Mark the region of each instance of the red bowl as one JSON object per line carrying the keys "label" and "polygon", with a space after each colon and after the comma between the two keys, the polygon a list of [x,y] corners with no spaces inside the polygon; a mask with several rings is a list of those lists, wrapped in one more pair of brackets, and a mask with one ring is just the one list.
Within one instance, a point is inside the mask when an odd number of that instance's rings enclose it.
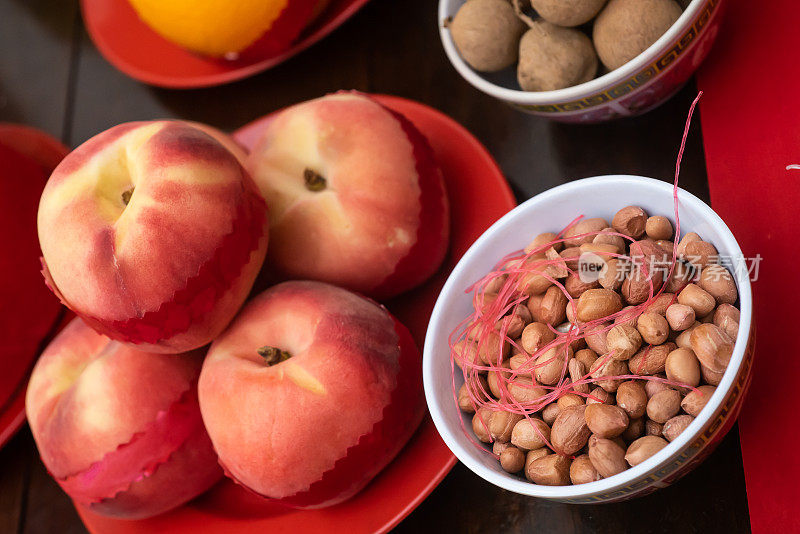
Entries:
{"label": "red bowl", "polygon": [[333,0],[310,26],[306,28],[290,48],[261,57],[250,57],[233,61],[204,57],[177,46],[157,34],[140,19],[127,0],[81,0],[82,13],[89,34],[102,55],[119,70],[136,79],[149,84],[169,88],[193,88],[220,85],[248,77],[277,65],[309,47],[326,36],[357,12],[369,0]]}
{"label": "red bowl", "polygon": [[3,307],[0,311],[0,331],[3,339],[0,351],[0,448],[19,430],[25,419],[24,400],[27,382],[34,363],[44,344],[55,332],[64,313],[57,299],[47,289],[38,273],[38,252],[35,228],[39,197],[52,170],[68,152],[67,148],[49,135],[30,127],[0,122],[0,176],[4,181],[0,186],[2,202],[0,206],[0,244],[7,253],[14,252],[14,257],[0,258],[0,291]]}
{"label": "red bowl", "polygon": [[[261,500],[229,481],[224,481],[195,501],[161,516],[141,521],[118,520],[97,515],[81,507],[76,507],[87,528],[93,533],[118,534],[161,532],[196,534],[199,530],[205,533],[320,532],[353,534],[357,532],[386,532],[401,521],[433,490],[450,470],[456,461],[439,436],[430,418],[426,417],[415,435],[394,461],[355,497],[339,505],[318,510],[295,510]],[[399,98],[379,95],[375,99],[410,119],[428,139],[442,168],[452,209],[452,231],[449,257],[439,273],[422,286],[385,304],[410,329],[418,346],[422,345],[431,311],[444,281],[454,265],[475,239],[496,220],[516,205],[514,197],[498,166],[483,146],[461,126],[445,115],[424,105]],[[236,131],[233,137],[247,148],[251,148],[272,117],[266,116]]]}

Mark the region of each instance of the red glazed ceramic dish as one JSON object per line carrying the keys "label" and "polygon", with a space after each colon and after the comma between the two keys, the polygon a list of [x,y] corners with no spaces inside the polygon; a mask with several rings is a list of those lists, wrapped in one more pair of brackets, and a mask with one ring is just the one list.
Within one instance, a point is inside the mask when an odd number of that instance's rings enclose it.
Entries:
{"label": "red glazed ceramic dish", "polygon": [[369,0],[334,0],[289,49],[268,56],[232,61],[212,59],[200,56],[171,43],[158,35],[141,21],[127,0],[81,0],[81,8],[87,29],[93,41],[104,57],[119,70],[136,79],[149,84],[169,88],[192,88],[219,85],[242,79],[276,66],[319,41],[341,25],[361,8]]}
{"label": "red glazed ceramic dish", "polygon": [[[337,506],[316,510],[295,510],[261,500],[229,481],[222,482],[204,496],[167,514],[143,521],[125,521],[99,516],[78,507],[82,520],[91,532],[107,534],[126,534],[151,532],[194,533],[201,529],[204,533],[299,531],[323,531],[328,533],[385,532],[401,521],[434,489],[455,464],[455,459],[440,438],[430,418],[426,417],[419,429],[396,459],[357,496]],[[390,310],[409,328],[418,346],[422,346],[429,317],[440,289],[452,267],[475,239],[496,220],[515,206],[515,200],[499,168],[483,146],[470,134],[451,119],[424,105],[395,97],[377,96],[378,101],[410,119],[429,140],[442,168],[452,207],[452,231],[450,253],[439,273],[424,285],[387,303]],[[244,127],[233,135],[246,147],[252,147],[269,120],[269,115]]]}

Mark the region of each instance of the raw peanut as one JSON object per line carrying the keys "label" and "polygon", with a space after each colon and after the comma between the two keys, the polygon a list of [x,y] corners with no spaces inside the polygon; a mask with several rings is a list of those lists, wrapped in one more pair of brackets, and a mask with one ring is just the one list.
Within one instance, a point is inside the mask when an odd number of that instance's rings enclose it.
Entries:
{"label": "raw peanut", "polygon": [[684,304],[676,303],[668,307],[666,311],[666,318],[671,328],[676,331],[682,331],[687,329],[693,325],[695,321],[695,312],[693,308]]}
{"label": "raw peanut", "polygon": [[516,473],[523,469],[525,462],[526,454],[519,449],[513,446],[505,449],[502,452],[499,459],[501,467],[507,472],[512,473]]}
{"label": "raw peanut", "polygon": [[541,314],[540,312],[541,304],[544,298],[544,293],[539,295],[530,295],[526,303],[526,305],[528,308],[534,321],[541,322],[540,316]]}
{"label": "raw peanut", "polygon": [[700,362],[704,366],[714,373],[724,373],[732,354],[734,346],[734,341],[717,326],[713,324],[701,324],[694,329],[690,338],[692,349]]}
{"label": "raw peanut", "polygon": [[646,221],[645,230],[647,236],[655,241],[660,240],[669,240],[673,235],[673,228],[668,218],[658,215],[649,217]]}
{"label": "raw peanut", "polygon": [[527,324],[531,322],[532,318],[530,312],[525,305],[517,305],[510,313],[499,320],[495,325],[495,330],[502,332],[503,327],[507,328],[506,336],[510,338],[515,339],[519,337]]}
{"label": "raw peanut", "polygon": [[550,385],[554,385],[564,376],[567,371],[567,362],[573,355],[572,350],[566,345],[556,345],[546,350],[538,357],[532,370],[535,378],[541,384]]}
{"label": "raw peanut", "polygon": [[583,364],[584,368],[588,371],[594,363],[598,358],[598,354],[594,351],[590,349],[583,349],[576,351],[574,355],[575,359]]}
{"label": "raw peanut", "polygon": [[601,287],[599,281],[588,282],[583,282],[577,272],[571,272],[567,277],[564,286],[569,295],[574,299],[579,298],[585,291]]}
{"label": "raw peanut", "polygon": [[670,442],[677,438],[691,423],[695,419],[692,415],[678,415],[669,419],[663,426],[662,433],[665,439]]}
{"label": "raw peanut", "polygon": [[474,298],[475,309],[487,309],[491,307],[497,299],[499,295],[492,293],[487,293],[486,292],[477,294]]}
{"label": "raw peanut", "polygon": [[[467,413],[475,413],[475,407],[469,395],[468,386],[467,382],[460,387],[458,394],[458,405],[461,410]],[[479,375],[477,379],[480,383],[480,385],[473,385],[472,388],[474,394],[480,398],[485,396],[483,392],[488,391],[488,385],[486,379],[482,376]]]}
{"label": "raw peanut", "polygon": [[552,281],[543,274],[545,270],[544,266],[536,266],[538,267],[527,266],[526,269],[530,269],[530,271],[525,273],[520,276],[520,281],[518,289],[523,294],[531,296],[535,295],[539,295],[545,292],[548,288],[552,287]]}
{"label": "raw peanut", "polygon": [[614,394],[609,392],[602,388],[598,386],[593,389],[592,390],[586,400],[587,405],[595,403],[612,404],[615,402]]}
{"label": "raw peanut", "polygon": [[568,457],[557,454],[549,454],[535,460],[526,466],[526,477],[533,482],[537,484],[555,486],[566,485],[570,483],[569,472],[571,461]]}
{"label": "raw peanut", "polygon": [[506,449],[513,446],[512,445],[512,444],[508,442],[504,443],[498,442],[500,441],[495,441],[492,446],[492,453],[498,456]]}
{"label": "raw peanut", "polygon": [[523,419],[516,423],[511,435],[511,443],[518,448],[526,450],[534,450],[546,446],[550,438],[550,427],[543,421],[537,418],[531,418],[529,419]]}
{"label": "raw peanut", "polygon": [[713,323],[719,327],[733,340],[735,340],[738,334],[740,315],[739,310],[733,306],[728,304],[720,304],[714,312]]}
{"label": "raw peanut", "polygon": [[646,222],[648,217],[646,213],[642,208],[635,206],[628,206],[618,211],[614,216],[612,220],[612,227],[618,232],[638,240],[645,232]]}
{"label": "raw peanut", "polygon": [[628,304],[635,305],[641,304],[645,302],[653,295],[657,293],[663,282],[663,275],[661,271],[648,271],[649,275],[641,269],[635,268],[626,277],[621,286],[621,292],[624,299]]}
{"label": "raw peanut", "polygon": [[573,460],[570,467],[570,479],[573,484],[581,484],[596,481],[601,479],[601,477],[591,462],[588,454],[582,454]]}
{"label": "raw peanut", "polygon": [[724,372],[716,372],[710,369],[701,363],[701,373],[703,380],[709,384],[714,386],[718,386],[721,382]]}
{"label": "raw peanut", "polygon": [[701,323],[696,321],[693,325],[679,334],[675,339],[676,345],[683,348],[687,348],[691,349],[691,334],[696,326],[700,325]]}
{"label": "raw peanut", "polygon": [[620,436],[624,441],[629,442],[633,441],[640,437],[644,434],[645,426],[644,418],[630,420],[628,427]]}
{"label": "raw peanut", "polygon": [[606,337],[606,347],[608,352],[611,353],[614,359],[623,360],[628,360],[639,350],[642,344],[642,337],[637,329],[629,324],[618,324],[609,330]]}
{"label": "raw peanut", "polygon": [[518,422],[523,419],[523,415],[502,411],[495,411],[490,415],[488,423],[490,435],[496,440],[502,442],[506,442],[510,441],[513,429]]}
{"label": "raw peanut", "polygon": [[510,345],[506,340],[502,339],[497,332],[492,331],[488,333],[486,337],[478,343],[478,354],[481,360],[486,364],[497,365],[500,358],[505,359],[508,354],[510,349]]}
{"label": "raw peanut", "polygon": [[452,350],[452,356],[457,366],[462,369],[462,362],[469,362],[473,364],[478,364],[480,360],[478,354],[478,348],[476,343],[470,340],[464,339],[454,344]]}
{"label": "raw peanut", "polygon": [[[487,383],[490,391],[494,397],[498,399],[502,397],[501,381],[508,381],[511,375],[506,371],[501,371],[501,369],[508,369],[509,365],[508,362],[504,362],[502,366],[489,370],[487,376]],[[509,387],[507,383],[505,387]]]}
{"label": "raw peanut", "polygon": [[678,293],[689,283],[693,280],[696,275],[696,269],[680,260],[675,262],[671,275],[664,284],[665,291],[673,293]]}
{"label": "raw peanut", "polygon": [[576,316],[577,304],[577,300],[572,300],[574,301],[568,303],[566,307],[566,319],[569,324],[576,324],[577,322]]}
{"label": "raw peanut", "polygon": [[718,304],[734,304],[738,298],[738,291],[732,275],[723,265],[713,264],[705,267],[700,274],[699,286],[713,296]]}
{"label": "raw peanut", "polygon": [[625,454],[625,459],[631,466],[635,466],[649,458],[668,445],[667,441],[660,437],[656,436],[648,435],[635,440],[628,448]]}
{"label": "raw peanut", "polygon": [[620,251],[624,251],[626,246],[626,241],[623,237],[616,235],[616,231],[610,227],[606,227],[597,235],[596,235],[592,243],[595,244],[606,244],[614,246]]}
{"label": "raw peanut", "polygon": [[700,413],[716,390],[716,387],[707,385],[703,385],[694,390],[690,391],[681,402],[681,408],[688,414],[692,416],[697,417]]}
{"label": "raw peanut", "polygon": [[610,323],[603,323],[592,328],[590,332],[586,334],[584,338],[589,348],[597,354],[605,354],[608,352],[607,339],[607,333],[609,329]]}
{"label": "raw peanut", "polygon": [[568,362],[568,368],[573,390],[577,393],[585,394],[589,392],[589,385],[586,383],[578,383],[587,373],[586,368],[581,361],[573,358]]}
{"label": "raw peanut", "polygon": [[574,271],[578,269],[579,265],[579,261],[581,254],[580,248],[576,246],[574,247],[568,247],[561,251],[560,256],[565,260],[565,264],[567,268]]}
{"label": "raw peanut", "polygon": [[538,234],[529,245],[525,247],[524,251],[527,255],[537,249],[542,254],[547,244],[559,251],[563,248],[563,242],[554,242],[559,239],[556,233],[549,232]]}
{"label": "raw peanut", "polygon": [[599,274],[598,282],[603,288],[615,291],[619,289],[623,282],[625,275],[622,262],[615,258],[612,258],[606,261]]}
{"label": "raw peanut", "polygon": [[583,293],[578,301],[577,316],[578,321],[583,322],[588,322],[603,318],[613,314],[621,310],[622,304],[619,294],[613,291],[606,289],[592,289]]}
{"label": "raw peanut", "polygon": [[728,318],[734,322],[738,324],[740,320],[740,311],[736,307],[729,304],[720,304],[716,309],[714,315],[714,324],[720,326],[719,324],[724,318]]}
{"label": "raw peanut", "polygon": [[551,286],[545,293],[544,297],[541,302],[539,308],[539,317],[537,321],[555,326],[563,323],[566,317],[566,307],[568,300],[566,296],[558,286]]}
{"label": "raw peanut", "polygon": [[628,374],[629,368],[626,361],[617,360],[606,355],[604,355],[597,360],[590,369],[590,373],[591,377],[597,380],[597,385],[609,392],[615,392],[621,383],[623,379],[612,378],[614,379],[608,379],[604,377],[614,377]]}
{"label": "raw peanut", "polygon": [[696,317],[702,317],[713,311],[716,304],[714,297],[704,290],[695,284],[689,284],[678,294],[678,303],[687,305],[694,309]]}
{"label": "raw peanut", "polygon": [[544,272],[552,278],[561,279],[567,276],[570,272],[566,267],[565,261],[561,257],[558,251],[555,248],[551,247],[545,251],[546,266]]}
{"label": "raw peanut", "polygon": [[484,287],[484,292],[490,294],[497,294],[502,288],[505,284],[508,276],[505,274],[501,274],[492,278]]}
{"label": "raw peanut", "polygon": [[518,371],[517,376],[521,376],[532,377],[531,373],[531,369],[535,361],[526,353],[515,353],[508,360],[510,369]]}
{"label": "raw peanut", "polygon": [[653,299],[647,306],[647,312],[654,313],[663,316],[665,316],[667,308],[677,299],[674,293],[664,292]]}
{"label": "raw peanut", "polygon": [[690,243],[696,241],[700,241],[701,239],[697,233],[691,232],[685,235],[679,242],[677,250],[679,256],[684,256],[686,247]]}
{"label": "raw peanut", "polygon": [[625,449],[612,440],[593,436],[589,442],[588,453],[591,463],[602,477],[607,478],[626,470],[628,466],[625,461]]}
{"label": "raw peanut", "polygon": [[534,450],[528,451],[526,455],[524,473],[526,478],[530,481],[532,481],[528,474],[528,469],[531,464],[535,461],[551,453],[548,448],[542,448]]}
{"label": "raw peanut", "polygon": [[636,306],[629,305],[624,307],[616,317],[613,322],[615,325],[622,324],[626,324],[636,328],[638,317],[640,313]]}
{"label": "raw peanut", "polygon": [[677,414],[681,408],[681,396],[679,392],[672,389],[659,392],[649,399],[647,406],[647,414],[648,418],[662,424]]}
{"label": "raw peanut", "polygon": [[[653,397],[656,394],[665,390],[674,389],[660,380],[647,380],[645,383],[645,391],[647,395],[648,399]],[[663,374],[657,374],[656,377],[666,379],[666,376]]]}
{"label": "raw peanut", "polygon": [[672,262],[672,251],[665,250],[654,241],[650,239],[641,239],[630,244],[630,257],[633,263],[637,266],[648,272],[659,271],[666,271]]}
{"label": "raw peanut", "polygon": [[592,432],[602,438],[613,438],[623,433],[627,428],[629,424],[629,419],[625,411],[621,408],[617,406],[595,403],[587,406],[584,415],[587,425]]}
{"label": "raw peanut", "polygon": [[541,412],[542,418],[547,425],[552,425],[556,418],[560,410],[556,402],[554,402],[547,405]]}
{"label": "raw peanut", "polygon": [[491,442],[491,436],[488,427],[489,419],[492,413],[488,408],[480,408],[477,413],[475,413],[472,419],[472,428],[478,440],[485,443]]}
{"label": "raw peanut", "polygon": [[574,454],[586,445],[588,439],[591,433],[585,421],[584,414],[586,407],[585,405],[575,405],[560,410],[558,415],[552,426],[550,436],[552,445],[559,454],[570,455]]}
{"label": "raw peanut", "polygon": [[665,317],[656,313],[647,312],[640,315],[637,322],[637,329],[641,335],[642,340],[646,343],[653,345],[659,345],[663,343],[667,340],[669,333],[669,325]]}
{"label": "raw peanut", "polygon": [[705,316],[697,318],[696,320],[702,324],[706,324],[713,323],[713,310],[712,312],[708,314]]}
{"label": "raw peanut", "polygon": [[615,257],[616,254],[619,254],[623,251],[611,244],[602,244],[588,243],[580,246],[581,254],[593,254],[601,259],[601,261]]}
{"label": "raw peanut", "polygon": [[700,383],[701,376],[700,365],[695,355],[690,349],[682,348],[678,348],[669,354],[665,363],[665,369],[668,380],[694,387]]}
{"label": "raw peanut", "polygon": [[[565,246],[570,247],[578,247],[582,244],[592,242],[598,233],[609,226],[607,222],[601,218],[588,218],[579,221],[564,232],[565,242]],[[582,237],[573,237],[582,234],[589,234]]]}
{"label": "raw peanut", "polygon": [[645,423],[645,435],[661,436],[663,431],[663,425],[654,421],[646,420]]}
{"label": "raw peanut", "polygon": [[532,322],[523,329],[521,336],[521,343],[524,350],[530,354],[534,354],[546,345],[554,340],[556,335],[546,324],[538,322]]}
{"label": "raw peanut", "polygon": [[658,239],[660,240],[655,240],[657,245],[662,248],[662,249],[671,253],[673,252],[674,248],[674,242],[671,240],[664,240]]}
{"label": "raw peanut", "polygon": [[710,243],[700,240],[688,242],[684,249],[683,258],[691,264],[699,268],[703,268],[718,261],[718,253],[715,247]]}
{"label": "raw peanut", "polygon": [[664,372],[666,359],[669,353],[677,347],[674,343],[668,342],[660,345],[652,345],[644,347],[629,360],[629,368],[632,374],[641,375],[653,375]]}
{"label": "raw peanut", "polygon": [[575,338],[569,343],[569,347],[573,350],[573,353],[586,348],[586,343],[585,339],[581,338]]}
{"label": "raw peanut", "polygon": [[559,413],[568,407],[573,406],[579,405],[583,405],[584,403],[583,397],[575,394],[570,393],[560,396],[556,403],[559,409]]}
{"label": "raw peanut", "polygon": [[616,393],[616,401],[618,406],[628,414],[629,418],[634,419],[640,418],[645,414],[648,401],[648,397],[644,386],[641,381],[632,380],[621,383]]}
{"label": "raw peanut", "polygon": [[547,390],[535,384],[529,379],[522,377],[513,381],[508,384],[508,391],[511,397],[518,403],[524,406],[529,406],[537,403],[539,399],[547,394]]}

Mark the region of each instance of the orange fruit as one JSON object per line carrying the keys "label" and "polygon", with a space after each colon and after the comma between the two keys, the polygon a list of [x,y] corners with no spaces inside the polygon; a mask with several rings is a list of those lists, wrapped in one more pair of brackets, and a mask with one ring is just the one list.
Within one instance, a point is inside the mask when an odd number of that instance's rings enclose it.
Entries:
{"label": "orange fruit", "polygon": [[184,48],[206,55],[216,57],[235,55],[251,46],[263,37],[271,37],[271,47],[288,47],[313,16],[318,4],[318,0],[128,0],[144,23],[164,38]]}

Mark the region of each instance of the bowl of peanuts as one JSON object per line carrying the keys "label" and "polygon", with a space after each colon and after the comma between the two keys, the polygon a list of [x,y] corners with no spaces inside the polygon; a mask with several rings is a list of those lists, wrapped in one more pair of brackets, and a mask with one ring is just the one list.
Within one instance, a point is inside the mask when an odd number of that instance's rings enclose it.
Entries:
{"label": "bowl of peanuts", "polygon": [[750,381],[754,342],[751,327],[752,300],[750,278],[753,271],[728,227],[710,207],[693,195],[666,182],[637,176],[614,175],[583,179],[558,186],[521,204],[490,227],[461,258],[443,287],[432,314],[424,346],[423,375],[426,398],[433,421],[446,444],[461,462],[487,481],[513,492],[571,503],[613,502],[647,494],[680,478],[705,458],[734,424]]}

